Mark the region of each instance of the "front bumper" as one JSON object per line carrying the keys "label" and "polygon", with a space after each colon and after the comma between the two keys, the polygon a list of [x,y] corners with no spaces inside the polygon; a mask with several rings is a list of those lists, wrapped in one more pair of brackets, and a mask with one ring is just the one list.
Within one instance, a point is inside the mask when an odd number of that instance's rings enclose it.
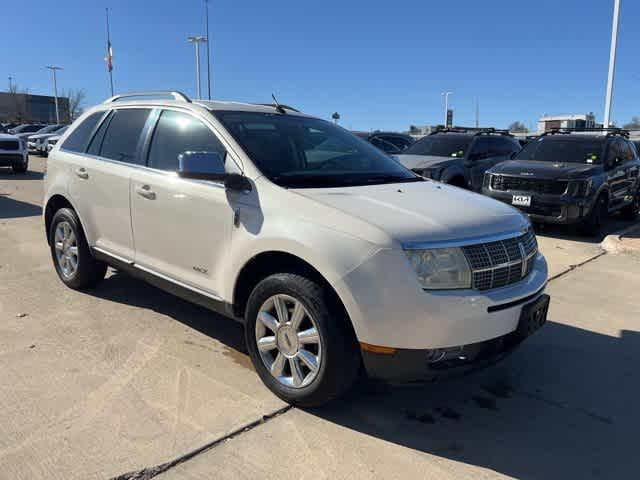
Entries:
{"label": "front bumper", "polygon": [[[500,337],[489,340],[468,345],[461,345],[444,349],[400,349],[391,354],[381,354],[363,350],[362,355],[364,366],[369,377],[375,379],[393,383],[418,382],[433,381],[462,375],[488,366],[504,358],[534,332],[528,328],[523,328],[519,326],[516,330]],[[525,305],[547,304],[544,312],[537,320],[536,329],[541,327],[546,321],[546,315],[549,302],[549,296],[541,294],[535,296],[533,300],[526,300]]]}
{"label": "front bumper", "polygon": [[0,167],[7,167],[12,166],[16,164],[22,164],[25,160],[25,154],[21,152],[13,152],[9,153],[5,152],[0,152]]}
{"label": "front bumper", "polygon": [[513,195],[531,195],[531,207],[514,206],[516,208],[530,217],[532,221],[543,223],[564,224],[566,225],[577,224],[583,221],[589,214],[593,205],[593,201],[590,197],[582,198],[577,198],[566,195],[559,196],[555,195],[545,195],[528,192],[519,192],[499,191],[484,187],[483,194],[513,206],[512,203]]}
{"label": "front bumper", "polygon": [[404,252],[398,249],[382,249],[333,285],[349,315],[358,341],[372,345],[411,350],[438,349],[475,344],[501,337],[516,330],[524,302],[544,292],[548,277],[547,263],[541,253],[536,255],[531,273],[519,282],[504,287],[482,291],[472,289],[456,290],[423,290],[418,282],[415,272],[409,263]]}

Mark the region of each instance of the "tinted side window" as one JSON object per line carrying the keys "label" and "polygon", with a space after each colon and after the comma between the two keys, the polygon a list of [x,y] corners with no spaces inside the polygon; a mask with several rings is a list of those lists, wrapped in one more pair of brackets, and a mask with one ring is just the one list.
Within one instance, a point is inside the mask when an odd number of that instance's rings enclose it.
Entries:
{"label": "tinted side window", "polygon": [[606,164],[609,166],[613,166],[616,158],[621,157],[621,154],[619,142],[616,140],[612,140],[609,144]]}
{"label": "tinted side window", "polygon": [[178,155],[186,151],[207,152],[217,152],[225,159],[226,150],[215,135],[203,122],[188,114],[170,110],[165,110],[161,114],[154,132],[149,151],[148,160],[148,166],[157,169],[171,171],[177,170],[178,162]]}
{"label": "tinted side window", "polygon": [[61,147],[62,149],[74,152],[83,153],[85,152],[92,133],[99,120],[103,117],[104,112],[96,112],[85,119],[69,136]]}
{"label": "tinted side window", "polygon": [[112,117],[105,134],[100,151],[100,156],[122,162],[138,164],[142,163],[137,155],[137,148],[140,136],[150,111],[147,109],[121,109],[113,112]]}
{"label": "tinted side window", "polygon": [[622,157],[624,162],[626,163],[631,162],[635,159],[635,155],[634,154],[633,149],[630,143],[626,141],[622,141]]}
{"label": "tinted side window", "polygon": [[485,137],[478,137],[474,143],[472,149],[471,156],[476,159],[481,158],[486,158],[490,150],[489,138]]}
{"label": "tinted side window", "polygon": [[87,153],[94,155],[99,155],[103,142],[106,131],[112,117],[112,112],[110,112],[108,116],[102,123],[91,141],[88,148]]}

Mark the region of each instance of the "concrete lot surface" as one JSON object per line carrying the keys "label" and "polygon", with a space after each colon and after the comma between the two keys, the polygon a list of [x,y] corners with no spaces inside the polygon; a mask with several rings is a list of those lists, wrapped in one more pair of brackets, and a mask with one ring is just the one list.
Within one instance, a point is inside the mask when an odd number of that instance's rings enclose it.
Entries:
{"label": "concrete lot surface", "polygon": [[[15,175],[0,169],[0,479],[104,479],[161,465],[218,440],[213,447],[161,473],[158,469],[122,478],[210,478],[436,478],[634,478],[640,466],[635,450],[640,415],[635,407],[640,390],[640,376],[634,366],[640,361],[640,308],[636,300],[640,281],[640,258],[632,255],[601,255],[600,239],[586,240],[557,227],[539,231],[539,243],[550,263],[552,275],[550,323],[501,364],[470,377],[418,387],[366,387],[325,408],[305,411],[288,408],[264,388],[243,351],[241,326],[116,272],[91,293],[78,293],[64,287],[55,275],[44,238],[41,215],[43,160],[33,159],[28,175]],[[628,224],[612,219],[609,233]]]}

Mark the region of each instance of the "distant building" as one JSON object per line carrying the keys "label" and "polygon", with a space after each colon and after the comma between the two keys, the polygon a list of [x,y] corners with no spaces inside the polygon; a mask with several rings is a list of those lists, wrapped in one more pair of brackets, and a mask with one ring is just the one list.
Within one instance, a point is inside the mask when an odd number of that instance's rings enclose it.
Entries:
{"label": "distant building", "polygon": [[587,114],[567,115],[545,116],[541,117],[538,122],[538,130],[540,133],[555,129],[568,128],[596,128],[597,126],[595,116],[592,112]]}
{"label": "distant building", "polygon": [[[0,92],[0,121],[5,122],[31,122],[56,123],[55,100],[53,96],[36,95],[19,93]],[[69,122],[70,115],[69,110],[69,99],[66,97],[58,97],[59,117],[61,123]]]}

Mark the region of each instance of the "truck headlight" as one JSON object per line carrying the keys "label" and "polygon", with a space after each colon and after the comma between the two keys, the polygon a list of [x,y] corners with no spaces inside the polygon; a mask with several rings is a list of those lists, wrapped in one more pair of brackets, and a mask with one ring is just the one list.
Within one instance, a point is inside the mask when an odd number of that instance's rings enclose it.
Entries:
{"label": "truck headlight", "polygon": [[567,192],[570,196],[579,197],[584,197],[588,195],[591,189],[592,185],[592,179],[586,180],[575,180],[569,181],[568,185]]}
{"label": "truck headlight", "polygon": [[460,248],[443,248],[441,249],[408,249],[404,250],[409,260],[417,275],[419,282],[424,289],[466,289],[471,288],[471,270],[464,254]]}

